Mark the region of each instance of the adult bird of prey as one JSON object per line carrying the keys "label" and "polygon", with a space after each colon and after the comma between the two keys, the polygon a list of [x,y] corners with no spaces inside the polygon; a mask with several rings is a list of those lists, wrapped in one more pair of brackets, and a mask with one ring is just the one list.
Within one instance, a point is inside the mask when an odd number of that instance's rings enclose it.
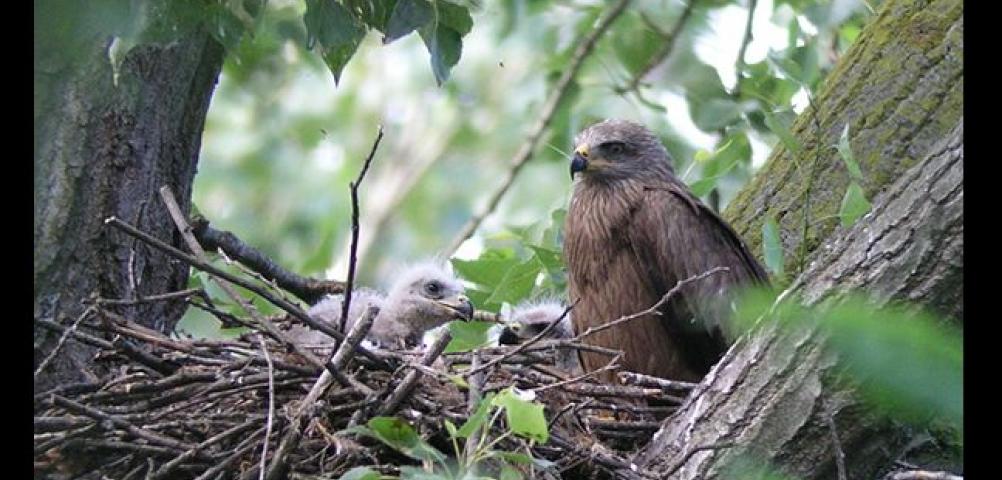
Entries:
{"label": "adult bird of prey", "polygon": [[[625,354],[621,364],[624,369],[666,378],[697,381],[718,361],[728,344],[728,315],[732,309],[729,295],[735,286],[769,281],[764,270],[730,226],[700,200],[674,174],[669,155],[657,137],[643,125],[613,118],[588,127],[575,138],[575,151],[570,168],[572,178],[577,176],[565,222],[564,258],[568,268],[568,297],[577,303],[572,314],[577,332],[651,308],[678,282],[721,266],[729,269],[684,286],[660,311],[660,315],[647,315],[591,335],[586,343],[622,350]],[[581,352],[582,364],[587,372],[601,368],[609,359],[595,353]]]}
{"label": "adult bird of prey", "polygon": [[[542,300],[533,302],[523,302],[513,307],[505,327],[501,332],[498,339],[498,344],[509,345],[519,344],[533,338],[542,332],[554,322],[559,322],[551,329],[545,339],[570,339],[575,336],[572,325],[571,312],[565,313],[566,307],[563,303],[553,300]],[[578,373],[581,369],[579,358],[576,349],[555,349],[554,354],[555,365],[563,371],[571,373]]]}
{"label": "adult bird of prey", "polygon": [[[473,305],[463,293],[464,289],[460,280],[446,268],[435,262],[428,261],[408,267],[398,276],[385,296],[376,291],[362,288],[353,292],[346,328],[350,328],[363,315],[370,305],[378,307],[379,311],[366,338],[374,343],[384,347],[419,344],[424,332],[456,319],[469,320],[473,314]],[[337,327],[340,322],[343,296],[335,295],[325,298],[310,308],[307,314]],[[292,338],[304,344],[328,344],[334,341],[323,333],[297,325],[290,332]]]}

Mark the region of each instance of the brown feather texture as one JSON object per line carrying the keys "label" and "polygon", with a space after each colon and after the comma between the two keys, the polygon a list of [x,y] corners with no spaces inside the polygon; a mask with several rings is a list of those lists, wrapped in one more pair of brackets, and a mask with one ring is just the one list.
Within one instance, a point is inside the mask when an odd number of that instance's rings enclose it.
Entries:
{"label": "brown feather texture", "polygon": [[[589,336],[587,343],[624,351],[623,369],[670,379],[699,380],[725,351],[730,335],[727,318],[731,310],[731,295],[735,286],[768,282],[766,273],[735,232],[719,216],[692,194],[688,187],[674,175],[669,154],[656,136],[643,125],[623,120],[607,120],[588,127],[576,137],[572,173],[576,178],[565,225],[564,256],[568,271],[569,300],[578,302],[573,312],[573,324],[578,332],[648,309],[678,282],[718,267],[727,267],[726,271],[689,284],[659,310],[660,315],[648,315]],[[607,357],[582,351],[582,364],[588,372],[605,366]]]}

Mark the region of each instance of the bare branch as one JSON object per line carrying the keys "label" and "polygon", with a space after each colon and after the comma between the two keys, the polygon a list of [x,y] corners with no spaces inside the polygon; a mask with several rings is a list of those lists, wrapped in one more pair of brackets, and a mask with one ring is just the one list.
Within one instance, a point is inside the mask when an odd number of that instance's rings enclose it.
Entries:
{"label": "bare branch", "polygon": [[509,189],[521,168],[531,159],[543,136],[556,113],[560,103],[566,95],[574,79],[580,70],[585,60],[593,50],[596,43],[628,6],[632,0],[620,0],[610,7],[608,12],[590,33],[579,42],[569,64],[555,85],[553,90],[541,109],[539,117],[525,140],[512,160],[508,171],[497,190],[491,195],[485,208],[470,219],[463,227],[446,250],[446,256],[450,256],[456,252],[462,243],[471,237],[485,218],[495,210],[501,199]]}
{"label": "bare branch", "polygon": [[323,280],[304,277],[287,270],[256,249],[246,244],[231,232],[212,228],[208,220],[201,216],[195,216],[192,220],[193,233],[198,241],[208,251],[222,250],[228,256],[263,276],[267,280],[274,281],[277,286],[295,295],[309,304],[317,303],[324,295],[340,293],[344,290],[344,282],[332,280]]}
{"label": "bare branch", "polygon": [[352,297],[356,267],[359,229],[358,189],[368,170],[384,133],[381,124],[371,149],[355,181],[350,183],[351,202],[352,206],[351,227],[351,240],[348,275],[345,288],[340,321],[339,331],[344,332],[346,328],[346,324]]}

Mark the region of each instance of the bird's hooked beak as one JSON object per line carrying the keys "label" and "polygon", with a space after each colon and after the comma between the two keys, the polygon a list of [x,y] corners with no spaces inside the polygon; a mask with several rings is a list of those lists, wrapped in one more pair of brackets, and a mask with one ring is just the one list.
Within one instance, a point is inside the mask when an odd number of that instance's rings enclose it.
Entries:
{"label": "bird's hooked beak", "polygon": [[438,300],[438,303],[452,312],[457,316],[455,317],[465,320],[471,320],[474,313],[474,307],[466,295],[459,295],[454,298]]}
{"label": "bird's hooked beak", "polygon": [[570,166],[570,173],[572,180],[575,173],[585,171],[588,166],[588,159],[589,153],[587,145],[582,145],[575,150]]}

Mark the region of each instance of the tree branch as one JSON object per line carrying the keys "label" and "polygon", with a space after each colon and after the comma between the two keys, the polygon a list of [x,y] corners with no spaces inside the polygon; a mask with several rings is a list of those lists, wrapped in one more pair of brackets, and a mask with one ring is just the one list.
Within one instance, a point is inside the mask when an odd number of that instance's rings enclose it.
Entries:
{"label": "tree branch", "polygon": [[531,158],[553,118],[561,101],[565,96],[578,72],[598,41],[611,25],[625,10],[632,0],[619,0],[611,7],[606,15],[591,32],[579,42],[568,67],[564,71],[541,109],[539,117],[525,140],[512,160],[508,171],[497,190],[492,193],[485,208],[470,219],[463,227],[446,250],[445,256],[450,256],[456,252],[462,243],[471,237],[485,218],[493,212],[514,181],[519,171]]}

